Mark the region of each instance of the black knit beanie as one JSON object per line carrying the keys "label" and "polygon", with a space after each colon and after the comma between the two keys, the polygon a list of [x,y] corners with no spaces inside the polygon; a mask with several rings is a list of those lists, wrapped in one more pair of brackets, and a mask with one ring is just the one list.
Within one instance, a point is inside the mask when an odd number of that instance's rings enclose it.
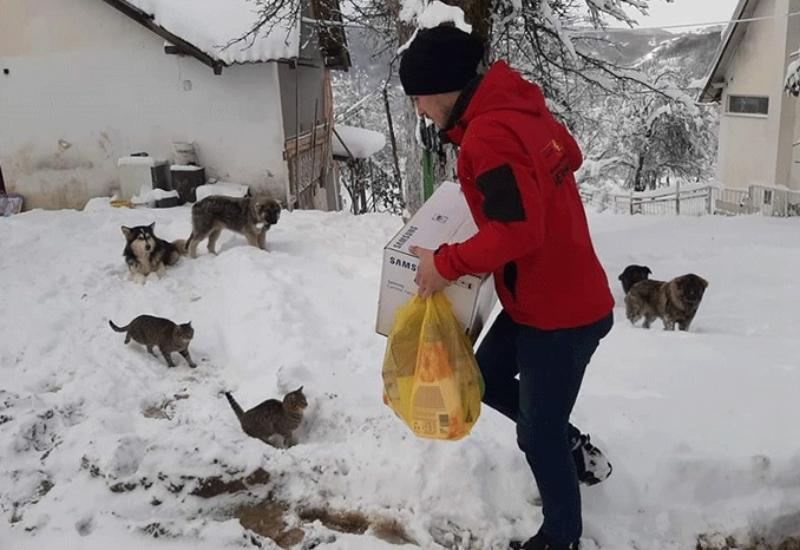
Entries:
{"label": "black knit beanie", "polygon": [[455,27],[449,26],[439,26],[428,29],[420,29],[416,36],[402,56],[399,71],[400,79],[406,95],[413,96],[430,95],[461,90],[476,76],[478,65],[484,53],[484,46],[480,39]]}

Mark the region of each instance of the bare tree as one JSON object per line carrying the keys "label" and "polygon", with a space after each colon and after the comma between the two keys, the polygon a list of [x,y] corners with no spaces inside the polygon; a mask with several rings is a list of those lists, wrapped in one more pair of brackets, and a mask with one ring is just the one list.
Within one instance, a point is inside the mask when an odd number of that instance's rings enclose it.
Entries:
{"label": "bare tree", "polygon": [[[507,58],[527,75],[539,82],[556,113],[572,127],[580,124],[580,115],[572,107],[591,93],[616,94],[622,83],[667,96],[671,93],[650,82],[641,71],[611,63],[596,53],[598,44],[608,43],[609,37],[603,32],[610,20],[632,26],[636,23],[630,14],[631,10],[646,14],[650,0],[444,0],[444,3],[461,8],[467,21],[487,43],[486,61],[500,57]],[[237,39],[249,41],[260,32],[269,32],[276,26],[301,20],[321,34],[332,26],[355,26],[370,30],[380,40],[375,50],[396,52],[412,37],[417,27],[415,5],[425,7],[433,2],[429,0],[414,3],[397,0],[252,0],[260,17],[250,33]],[[414,213],[422,203],[420,147],[416,146],[418,121],[412,105],[406,100],[396,120],[405,127],[403,143],[399,144],[405,158],[404,193],[408,213]],[[324,2],[327,10],[337,10],[337,21],[301,18],[310,5],[312,12],[320,12],[314,5]],[[398,67],[398,56],[387,69],[385,81],[388,86]],[[448,172],[447,163],[442,162],[442,175]]]}

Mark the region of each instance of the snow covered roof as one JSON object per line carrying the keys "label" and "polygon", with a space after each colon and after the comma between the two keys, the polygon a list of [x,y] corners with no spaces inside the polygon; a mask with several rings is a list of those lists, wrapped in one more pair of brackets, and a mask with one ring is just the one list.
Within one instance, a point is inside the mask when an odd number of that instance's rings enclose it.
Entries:
{"label": "snow covered roof", "polygon": [[741,23],[736,21],[752,16],[756,2],[752,0],[739,0],[732,17],[732,21],[726,29],[712,66],[712,68],[698,97],[699,103],[711,103],[720,101],[722,93],[722,86],[725,81],[725,72],[743,36],[747,23]]}
{"label": "snow covered roof", "polygon": [[[289,24],[278,24],[268,33],[263,30],[252,39],[226,47],[231,40],[247,34],[258,20],[255,3],[247,0],[104,0],[165,38],[180,47],[195,48],[210,59],[200,59],[214,67],[213,63],[224,66],[239,63],[255,63],[298,58],[300,49],[300,22]],[[192,50],[185,53],[196,54]]]}
{"label": "snow covered roof", "polygon": [[334,130],[333,139],[333,156],[338,157],[363,159],[369,157],[378,152],[385,146],[386,140],[385,135],[379,132],[352,126],[340,125],[336,125]]}

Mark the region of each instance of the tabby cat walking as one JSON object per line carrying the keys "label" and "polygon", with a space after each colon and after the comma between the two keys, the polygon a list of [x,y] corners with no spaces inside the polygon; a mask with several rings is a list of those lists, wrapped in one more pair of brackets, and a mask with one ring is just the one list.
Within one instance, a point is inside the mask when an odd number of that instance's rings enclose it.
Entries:
{"label": "tabby cat walking", "polygon": [[176,367],[171,358],[171,353],[178,352],[185,358],[190,367],[195,368],[197,366],[193,361],[189,353],[188,347],[194,335],[194,331],[192,327],[191,322],[179,325],[167,319],[148,315],[140,315],[124,327],[119,327],[109,320],[109,324],[115,332],[126,332],[125,344],[129,343],[131,339],[145,346],[150,354],[157,357],[153,348],[158,347],[169,367]]}

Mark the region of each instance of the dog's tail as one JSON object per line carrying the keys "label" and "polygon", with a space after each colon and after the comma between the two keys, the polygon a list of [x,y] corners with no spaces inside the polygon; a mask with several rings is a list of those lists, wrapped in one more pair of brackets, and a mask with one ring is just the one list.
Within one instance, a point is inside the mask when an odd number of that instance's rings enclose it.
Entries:
{"label": "dog's tail", "polygon": [[236,415],[240,422],[244,414],[244,411],[236,401],[230,392],[225,392],[225,395],[229,403]]}
{"label": "dog's tail", "polygon": [[127,332],[128,328],[129,328],[130,324],[125,326],[126,327],[119,327],[112,322],[114,321],[109,320],[109,324],[112,329],[116,332]]}
{"label": "dog's tail", "polygon": [[[172,244],[181,256],[185,256],[188,251],[189,240],[179,239],[178,240],[172,241],[171,245]],[[190,237],[189,239],[191,239],[191,235]]]}
{"label": "dog's tail", "polygon": [[192,241],[195,237],[193,230],[192,232],[189,236],[184,242],[184,246],[185,254],[189,254],[189,248]]}

